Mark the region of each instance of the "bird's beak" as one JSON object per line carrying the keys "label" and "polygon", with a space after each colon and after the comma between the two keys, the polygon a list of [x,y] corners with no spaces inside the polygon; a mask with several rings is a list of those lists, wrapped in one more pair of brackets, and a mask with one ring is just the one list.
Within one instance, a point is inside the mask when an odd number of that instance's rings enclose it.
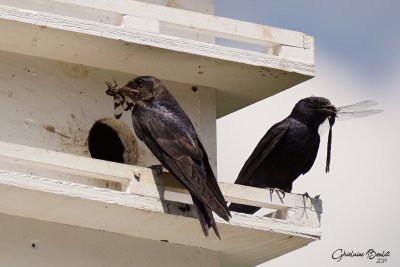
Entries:
{"label": "bird's beak", "polygon": [[140,90],[135,88],[132,88],[125,86],[121,87],[120,87],[116,89],[116,92],[124,95],[135,93],[140,93]]}
{"label": "bird's beak", "polygon": [[327,107],[330,111],[331,109],[331,112],[335,114],[335,116],[338,111],[337,108],[333,105],[327,105],[326,109]]}
{"label": "bird's beak", "polygon": [[323,111],[329,115],[330,116],[334,116],[335,118],[337,113],[337,109],[334,105],[328,104],[330,105],[326,105],[318,108],[318,110]]}

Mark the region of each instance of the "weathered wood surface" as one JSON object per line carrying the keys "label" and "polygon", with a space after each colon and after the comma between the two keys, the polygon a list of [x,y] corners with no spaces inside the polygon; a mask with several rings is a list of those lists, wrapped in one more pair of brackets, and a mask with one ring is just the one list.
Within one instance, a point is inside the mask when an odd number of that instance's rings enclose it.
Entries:
{"label": "weathered wood surface", "polygon": [[[75,5],[105,11],[114,12],[122,16],[121,26],[129,28],[136,28],[135,23],[126,23],[128,18],[140,18],[147,19],[149,22],[154,21],[169,23],[185,27],[189,29],[205,32],[219,37],[262,45],[270,45],[274,46],[283,45],[294,47],[310,49],[304,46],[304,40],[307,36],[303,33],[289,30],[262,25],[221,17],[184,10],[130,0],[123,0],[116,2],[112,2],[105,0],[89,1],[91,0],[52,0],[56,2]],[[154,24],[150,23],[148,31],[159,32],[159,30],[155,31],[153,27]],[[144,29],[141,23],[139,28]]]}
{"label": "weathered wood surface", "polygon": [[[92,178],[122,183],[124,191],[113,190],[57,179],[58,175],[50,178],[0,169],[0,213],[16,216],[110,232],[150,240],[167,240],[171,243],[207,249],[221,253],[221,266],[252,266],[299,248],[321,237],[320,218],[322,212],[321,201],[317,199],[310,200],[302,196],[287,193],[284,199],[276,192],[271,195],[268,190],[224,183],[219,184],[227,200],[247,204],[276,209],[282,215],[267,217],[234,213],[229,223],[216,216],[216,220],[222,237],[222,241],[212,234],[209,238],[204,237],[199,226],[197,217],[193,209],[182,208],[180,203],[190,203],[189,193],[172,177],[166,173],[159,175],[150,169],[98,160],[64,153],[3,142],[0,142],[0,163],[5,162],[18,165],[30,166],[32,170],[41,169],[51,170],[56,173],[68,173],[78,175],[81,179]],[[273,250],[265,249],[274,246]]]}
{"label": "weathered wood surface", "polygon": [[[8,267],[27,266],[54,267],[86,267],[101,266],[124,267],[187,267],[191,266],[202,267],[221,267],[219,252],[201,248],[146,239],[99,230],[69,225],[8,215],[0,213],[0,247],[1,251],[0,266]],[[82,216],[90,216],[90,213]]]}
{"label": "weathered wood surface", "polygon": [[[56,151],[90,157],[88,136],[95,122],[99,120],[113,126],[120,139],[125,147],[124,153],[135,150],[132,139],[135,135],[132,125],[130,112],[125,112],[119,120],[114,119],[113,98],[105,94],[106,86],[105,81],[111,81],[115,77],[119,84],[123,84],[135,76],[132,74],[119,72],[76,64],[8,52],[0,51],[0,120],[2,127],[0,134],[1,141],[48,149]],[[211,165],[216,171],[216,137],[215,90],[193,84],[185,84],[162,80],[176,98],[191,120],[207,151]],[[150,166],[159,162],[141,141],[136,138],[138,147],[138,157],[127,157],[135,160],[124,162],[141,166]],[[193,85],[197,88],[196,92],[190,89]]]}
{"label": "weathered wood surface", "polygon": [[[0,45],[0,50],[30,55],[139,75],[150,74],[166,80],[209,87],[217,89],[217,117],[222,116],[279,92],[315,76],[315,68],[313,60],[313,38],[300,33],[258,25],[201,14],[193,16],[206,16],[205,25],[199,25],[194,27],[222,27],[221,31],[224,31],[226,20],[226,29],[238,27],[237,36],[246,35],[246,26],[260,32],[257,36],[264,38],[267,43],[270,39],[278,42],[282,33],[282,42],[302,46],[278,45],[270,54],[232,48],[180,37],[157,33],[157,23],[150,18],[137,16],[132,17],[113,12],[103,11],[100,3],[106,6],[105,2],[99,2],[98,9],[62,3],[62,8],[56,5],[58,2],[52,1],[54,8],[50,10],[36,3],[41,1],[28,1],[29,5],[11,1],[0,0],[0,19],[3,25],[0,29],[0,34],[4,37]],[[136,3],[149,13],[152,9],[165,8],[167,13],[191,12],[148,4],[133,2],[128,3]],[[137,25],[138,29],[122,26],[122,18],[126,16],[126,24],[130,21]],[[89,7],[92,1],[85,1]],[[116,8],[122,8],[114,2]],[[28,5],[28,9],[20,8]]]}
{"label": "weathered wood surface", "polygon": [[[27,165],[37,168],[42,168],[70,174],[121,183],[126,192],[145,196],[186,203],[191,203],[190,195],[187,190],[170,175],[165,173],[159,175],[151,169],[106,161],[98,160],[90,158],[43,149],[8,143],[0,141],[0,161],[5,161],[23,165]],[[227,183],[219,182],[220,187],[227,201],[280,210],[284,210],[292,208],[297,209],[303,209],[312,213],[322,213],[321,200],[311,200],[301,195],[287,193],[284,198],[279,193],[275,191],[271,194],[269,189],[263,189]]]}
{"label": "weathered wood surface", "polygon": [[[218,217],[216,218],[223,241],[212,235],[206,239],[202,233],[193,210],[186,212],[182,212],[175,206],[158,198],[134,194],[46,178],[0,170],[0,213],[99,230],[153,240],[166,240],[170,243],[198,247],[221,252],[222,266],[252,266],[287,252],[304,246],[320,237],[320,228],[288,221],[234,213],[231,221],[227,223]],[[269,251],[265,249],[272,246],[274,250]]]}
{"label": "weathered wood surface", "polygon": [[[224,183],[219,184],[227,200],[277,210],[269,217],[234,213],[229,223],[215,216],[223,239],[219,240],[212,234],[207,239],[203,236],[194,210],[182,209],[182,203],[191,203],[189,193],[168,173],[158,174],[147,168],[102,161],[89,158],[85,142],[86,132],[99,114],[113,114],[104,110],[83,110],[90,98],[89,108],[107,102],[93,90],[115,75],[125,80],[132,75],[152,74],[164,80],[181,97],[203,140],[209,148],[212,163],[215,167],[215,116],[220,117],[313,77],[315,73],[313,38],[302,33],[182,10],[126,0],[117,1],[29,0],[0,0],[0,33],[3,37],[0,43],[1,57],[6,64],[1,65],[3,85],[0,92],[4,96],[2,118],[10,128],[2,134],[2,141],[24,143],[30,147],[0,141],[0,187],[0,215],[7,227],[14,222],[21,226],[36,225],[35,229],[48,229],[53,227],[77,233],[88,230],[109,234],[113,242],[131,238],[163,250],[178,251],[178,246],[186,249],[185,255],[201,253],[204,262],[195,257],[190,261],[209,266],[253,266],[304,246],[321,237],[320,218],[322,212],[321,201],[287,193],[284,199],[275,192],[271,195],[268,189],[260,189]],[[212,43],[216,36],[271,47],[266,53],[226,47]],[[72,113],[51,113],[47,101],[72,107],[83,114],[69,126],[71,132],[64,132]],[[88,93],[87,98],[80,97],[78,101],[64,102],[62,97],[40,97],[48,87],[55,96],[59,92],[68,93],[66,99],[75,99],[75,93]],[[92,180],[121,184],[121,190],[104,189]],[[148,151],[141,149],[139,162],[144,167],[151,158]],[[40,99],[41,107],[30,106],[26,91],[31,92],[30,98]],[[66,150],[55,136],[64,141],[80,139]],[[64,152],[35,148],[29,146],[57,149]],[[63,174],[76,176],[75,180],[64,178]],[[141,261],[148,265],[148,257],[141,257]],[[4,240],[14,240],[8,235],[2,236]],[[66,71],[62,74],[57,69],[62,67]],[[24,103],[25,108],[14,105]],[[62,86],[72,87],[72,92]]]}
{"label": "weathered wood surface", "polygon": [[[83,179],[89,177],[122,183],[125,191],[112,190],[51,178],[4,170],[0,170],[0,213],[100,230],[153,240],[168,240],[168,242],[213,250],[221,252],[221,266],[252,266],[304,246],[321,237],[320,219],[322,211],[321,201],[317,199],[310,200],[302,196],[288,193],[283,199],[276,192],[271,195],[268,189],[261,189],[223,183],[219,184],[227,200],[264,207],[277,209],[282,216],[267,217],[234,213],[229,223],[216,216],[216,220],[224,240],[220,241],[213,235],[204,239],[198,223],[197,216],[193,209],[182,208],[182,203],[191,203],[188,192],[172,177],[166,173],[158,175],[149,169],[104,161],[47,150],[0,142],[0,162],[11,162],[22,165],[29,165],[34,169],[41,168],[50,169],[60,173],[76,173]],[[264,248],[272,246],[277,249],[268,251]],[[249,248],[243,251],[243,247]]]}

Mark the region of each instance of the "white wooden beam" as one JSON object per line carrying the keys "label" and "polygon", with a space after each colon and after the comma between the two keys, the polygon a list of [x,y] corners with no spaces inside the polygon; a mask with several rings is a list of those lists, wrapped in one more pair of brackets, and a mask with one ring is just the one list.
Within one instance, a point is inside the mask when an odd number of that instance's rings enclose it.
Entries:
{"label": "white wooden beam", "polygon": [[[301,62],[305,58],[301,55],[296,59],[270,55],[246,50],[233,48],[139,30],[127,29],[120,26],[56,14],[32,10],[25,10],[17,7],[0,5],[0,19],[4,27],[0,27],[0,34],[5,37],[0,44],[0,50],[46,58],[55,60],[113,70],[138,75],[150,74],[165,80],[174,81],[191,85],[204,86],[217,89],[217,117],[223,116],[302,82],[314,76],[315,72],[314,62]],[[36,40],[35,45],[31,45],[31,40]],[[302,51],[307,49],[298,48]]]}
{"label": "white wooden beam", "polygon": [[209,33],[219,37],[262,45],[283,45],[304,48],[304,40],[305,36],[303,33],[241,21],[195,12],[131,0],[121,0],[117,1],[99,0],[95,1],[87,0],[52,0],[55,2],[70,4],[119,13],[124,15],[124,19],[131,17],[139,17],[153,20],[156,19],[160,21],[186,27],[193,30]]}
{"label": "white wooden beam", "polygon": [[[169,204],[159,199],[85,185],[24,174],[0,170],[0,213],[27,218],[99,230],[158,241],[165,240],[170,243],[203,248],[215,251],[221,252],[222,266],[253,266],[267,260],[304,246],[309,243],[320,238],[321,234],[321,228],[303,223],[295,223],[282,220],[235,213],[229,223],[216,216],[215,217],[223,240],[219,240],[212,232],[208,238],[204,237],[193,209],[189,212],[174,212],[169,209]],[[274,250],[269,251],[272,246]]]}
{"label": "white wooden beam", "polygon": [[[25,165],[58,171],[58,172],[71,174],[121,183],[127,192],[139,195],[156,198],[161,198],[166,200],[187,203],[192,203],[188,191],[173,177],[169,174],[165,173],[158,175],[150,169],[100,160],[48,150],[3,142],[0,141],[0,161],[12,162],[16,164]],[[271,194],[269,189],[263,189],[227,183],[219,182],[219,185],[227,201],[232,202],[280,210],[293,208],[312,213],[322,213],[321,200],[311,200],[301,195],[286,193],[284,198],[276,191]]]}
{"label": "white wooden beam", "polygon": [[17,164],[48,169],[76,175],[88,176],[88,177],[116,182],[124,184],[129,184],[130,180],[135,177],[135,172],[150,172],[143,168],[138,168],[120,163],[116,169],[116,163],[105,161],[95,160],[90,158],[43,149],[8,143],[0,141],[0,160],[10,162]]}
{"label": "white wooden beam", "polygon": [[[186,267],[190,266],[221,267],[219,252],[202,248],[146,239],[104,231],[71,225],[9,215],[0,213],[0,245],[1,251],[0,266],[7,267],[15,266],[66,267],[79,267],[106,266],[119,267],[135,266],[146,267]],[[107,211],[104,212],[105,218],[109,223]]]}

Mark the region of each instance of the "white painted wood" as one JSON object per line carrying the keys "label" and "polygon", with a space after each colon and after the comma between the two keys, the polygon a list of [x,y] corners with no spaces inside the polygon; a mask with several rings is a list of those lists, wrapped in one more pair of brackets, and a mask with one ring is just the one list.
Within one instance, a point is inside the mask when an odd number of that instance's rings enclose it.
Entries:
{"label": "white painted wood", "polygon": [[227,198],[228,201],[243,204],[251,205],[259,207],[263,207],[273,209],[279,209],[295,208],[306,209],[318,213],[322,213],[322,201],[314,199],[310,200],[309,198],[303,197],[303,195],[287,193],[283,198],[282,194],[275,191],[271,194],[270,189],[265,189],[246,186],[235,184],[224,183],[220,182],[220,186],[222,191]]}
{"label": "white painted wood", "polygon": [[134,178],[147,169],[144,168],[136,168],[132,166],[123,164],[118,164],[102,160],[100,164],[96,160],[86,157],[58,152],[49,150],[30,147],[14,144],[4,142],[0,142],[0,157],[2,161],[13,162],[17,164],[26,165],[42,168],[57,170],[65,173],[69,173],[84,176],[89,176],[93,178],[112,181],[128,185],[131,178]]}
{"label": "white painted wood", "polygon": [[[98,9],[90,8],[80,5],[78,6],[65,3],[46,0],[2,0],[1,3],[20,8],[46,12],[60,15],[89,20],[125,27],[141,30],[146,30],[152,32],[159,32],[159,28],[163,34],[174,36],[182,37],[190,39],[213,43],[215,38],[203,33],[188,31],[188,29],[181,29],[177,30],[172,27],[163,24],[160,29],[160,24],[158,19],[148,19],[116,13],[109,10],[102,11]],[[209,14],[214,14],[214,0],[170,0],[166,1],[162,0],[148,0],[146,1],[141,1],[180,9],[194,11]]]}
{"label": "white painted wood", "polygon": [[[183,213],[169,209],[169,204],[164,202],[157,198],[147,197],[68,182],[12,172],[0,171],[0,213],[16,216],[76,226],[153,240],[167,240],[173,244],[179,244],[221,252],[220,257],[223,266],[253,266],[268,259],[281,255],[281,251],[286,252],[303,246],[319,238],[321,233],[319,227],[311,227],[305,224],[288,222],[281,220],[234,213],[230,224],[217,217],[217,222],[222,237],[221,241],[212,234],[209,238],[204,237],[193,212]],[[272,245],[276,250],[269,252],[264,249]],[[25,203],[22,206],[16,203]]]}
{"label": "white painted wood", "polygon": [[[104,82],[116,77],[119,85],[138,75],[153,75],[159,77],[176,97],[193,122],[206,148],[212,167],[216,166],[215,119],[297,84],[314,76],[313,38],[302,33],[213,16],[214,11],[213,0],[148,0],[144,3],[130,0],[113,1],[37,0],[0,0],[1,41],[0,46],[0,119],[3,128],[0,132],[0,218],[2,222],[0,250],[10,249],[14,252],[0,258],[0,266],[27,266],[26,262],[39,266],[63,266],[62,258],[77,259],[75,266],[161,266],[253,266],[304,246],[321,237],[320,218],[322,211],[321,201],[306,199],[299,195],[287,194],[283,199],[275,192],[271,195],[269,190],[222,183],[218,183],[227,200],[276,210],[281,215],[268,217],[234,213],[229,223],[215,216],[223,240],[218,239],[211,231],[209,238],[204,238],[194,208],[186,209],[191,202],[188,192],[168,173],[157,174],[145,167],[157,163],[150,151],[139,141],[137,162],[135,166],[89,159],[87,140],[89,130],[95,121],[113,116],[112,99],[106,95]],[[267,54],[225,47],[212,44],[215,36],[257,44],[273,46],[273,53]],[[120,119],[126,126],[125,132],[133,131],[128,113]],[[33,242],[37,248],[20,247]]]}
{"label": "white painted wood", "polygon": [[206,14],[214,14],[215,12],[215,0],[140,0],[140,2],[144,2],[174,8],[186,10],[193,11]]}
{"label": "white painted wood", "polygon": [[185,267],[189,266],[210,267],[216,267],[221,266],[218,252],[196,247],[182,246],[178,244],[149,240],[103,231],[37,220],[8,215],[0,214],[0,249],[1,253],[0,266],[24,267],[28,266],[47,267],[85,267],[100,266],[123,267]]}
{"label": "white painted wood", "polygon": [[278,46],[273,50],[275,55],[295,60],[299,60],[303,62],[307,62],[312,63],[314,62],[314,50],[312,49],[301,49],[289,46],[285,46],[281,45],[283,46]]}
{"label": "white painted wood", "polygon": [[[53,170],[60,172],[121,183],[126,190],[131,193],[161,199],[192,204],[188,191],[172,177],[165,173],[161,175],[155,174],[151,169],[99,160],[42,149],[7,143],[0,141],[0,161],[6,161],[18,164],[31,166],[35,168],[43,168]],[[312,200],[301,195],[286,193],[284,197],[275,191],[271,194],[269,189],[263,189],[227,183],[219,182],[219,185],[227,201],[274,209],[293,209],[297,221],[303,221],[303,216],[298,212],[322,214],[321,200],[316,199]],[[319,225],[319,218],[308,219],[314,221],[316,225]]]}
{"label": "white painted wood", "polygon": [[140,17],[124,15],[122,21],[122,26],[125,28],[129,29],[145,31],[155,33],[159,33],[160,31],[160,24],[158,20],[152,19],[145,19]]}
{"label": "white painted wood", "polygon": [[[0,121],[3,128],[0,132],[0,140],[3,141],[90,157],[87,141],[90,129],[97,120],[106,118],[113,119],[113,99],[105,94],[106,86],[104,81],[111,81],[115,76],[119,84],[123,84],[135,76],[130,74],[90,67],[78,64],[73,64],[18,54],[0,51]],[[163,82],[177,99],[192,121],[207,151],[212,166],[216,169],[216,119],[215,90],[194,84],[185,84],[164,80]],[[143,143],[137,139],[137,144],[139,148],[136,165],[144,167],[159,163]],[[119,122],[125,124],[126,131],[134,132],[132,126],[130,112],[124,113]],[[15,171],[30,172],[30,169],[17,169]],[[199,89],[195,92],[190,88],[195,85]],[[35,41],[40,45],[41,41]]]}
{"label": "white painted wood", "polygon": [[76,18],[108,24],[113,25],[121,25],[122,21],[122,15],[118,13],[107,11],[96,10],[91,8],[85,8],[83,5],[78,8],[76,6],[47,0],[0,0],[0,4],[3,5],[15,7],[20,9],[27,10],[43,12],[62,15],[68,17]]}
{"label": "white painted wood", "polygon": [[3,25],[0,29],[0,34],[7,37],[0,42],[0,50],[19,53],[101,68],[114,70],[138,75],[151,74],[162,79],[200,86],[216,88],[217,118],[225,115],[295,85],[312,77],[315,73],[314,63],[297,61],[287,58],[220,46],[191,40],[129,29],[125,29],[120,26],[39,11],[31,11],[4,5],[0,7],[0,19]]}
{"label": "white painted wood", "polygon": [[[179,9],[192,11],[207,14],[214,14],[214,0],[142,0],[139,2],[144,2]],[[160,23],[160,33],[167,35],[196,40],[209,43],[215,43],[215,38],[209,34],[204,33],[199,31],[194,31],[189,28],[181,26],[177,26],[176,24],[164,23]]]}
{"label": "white painted wood", "polygon": [[242,41],[257,44],[283,45],[304,48],[304,39],[305,37],[303,33],[246,22],[194,12],[172,8],[149,4],[131,0],[121,0],[117,2],[112,2],[105,0],[89,1],[91,0],[52,0],[58,2],[72,4],[102,10],[106,10],[127,15],[128,16],[134,16],[151,19],[157,19],[163,22],[184,26],[199,31],[208,31],[218,36],[238,41]]}

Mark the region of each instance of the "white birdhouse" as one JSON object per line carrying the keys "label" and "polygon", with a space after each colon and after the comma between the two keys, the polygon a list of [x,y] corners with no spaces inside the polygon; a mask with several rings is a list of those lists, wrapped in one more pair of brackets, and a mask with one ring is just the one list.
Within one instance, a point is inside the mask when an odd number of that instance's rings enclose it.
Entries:
{"label": "white birdhouse", "polygon": [[[270,197],[269,190],[219,183],[226,200],[276,210],[267,216],[234,213],[230,223],[216,217],[222,240],[211,234],[208,238],[204,237],[194,210],[182,208],[184,204],[191,204],[188,192],[167,172],[160,175],[145,167],[158,163],[155,157],[134,135],[130,114],[126,113],[118,120],[114,118],[112,98],[106,95],[106,81],[116,80],[121,85],[135,76],[150,75],[158,77],[177,99],[192,121],[208,153],[212,167],[216,170],[216,119],[312,78],[315,74],[313,38],[302,33],[214,16],[214,0],[137,1],[129,0],[113,1],[103,0],[0,0],[0,96],[0,222],[1,266],[253,266],[302,247],[320,238],[321,200],[311,200],[289,193],[282,199],[274,192]],[[218,38],[259,45],[259,52],[218,45]]]}

